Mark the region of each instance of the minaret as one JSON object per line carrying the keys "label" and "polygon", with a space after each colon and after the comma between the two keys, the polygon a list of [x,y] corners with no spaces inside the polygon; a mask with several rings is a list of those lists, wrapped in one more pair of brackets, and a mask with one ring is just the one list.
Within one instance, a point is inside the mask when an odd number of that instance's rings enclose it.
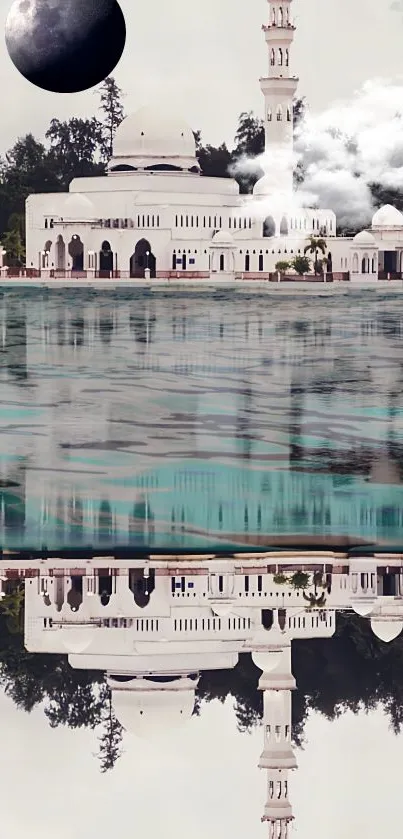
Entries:
{"label": "minaret", "polygon": [[[279,154],[280,148],[291,164],[293,147],[293,101],[298,85],[298,78],[290,74],[291,64],[291,47],[293,42],[295,28],[291,20],[291,6],[292,0],[269,0],[269,24],[261,26],[264,32],[268,50],[268,76],[260,79],[260,86],[265,99],[265,148],[269,161],[272,156]],[[292,171],[288,172],[286,188],[292,189]]]}
{"label": "minaret", "polygon": [[[259,683],[259,689],[263,691],[263,711],[264,745],[259,762],[259,768],[267,770],[267,797],[262,821],[268,822],[269,830],[268,839],[289,839],[289,825],[294,818],[288,796],[288,779],[289,771],[296,768],[297,764],[291,741],[291,725],[292,717],[291,692],[296,686],[291,667],[291,641],[284,632],[280,640],[276,630],[277,665],[272,669],[274,647],[270,644],[265,653],[261,642],[258,647],[261,651],[252,653],[253,662],[263,671]],[[272,636],[272,630],[266,634]]]}

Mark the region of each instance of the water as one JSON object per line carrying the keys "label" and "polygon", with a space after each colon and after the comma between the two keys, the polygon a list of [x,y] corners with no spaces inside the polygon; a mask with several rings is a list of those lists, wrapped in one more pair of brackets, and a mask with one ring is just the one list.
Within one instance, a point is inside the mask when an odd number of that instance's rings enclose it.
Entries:
{"label": "water", "polygon": [[115,545],[161,549],[224,549],[233,546],[364,543],[401,546],[403,445],[403,303],[402,296],[365,291],[334,297],[220,293],[129,291],[19,289],[4,292],[0,300],[0,539],[4,548],[31,548],[91,545],[100,549]]}

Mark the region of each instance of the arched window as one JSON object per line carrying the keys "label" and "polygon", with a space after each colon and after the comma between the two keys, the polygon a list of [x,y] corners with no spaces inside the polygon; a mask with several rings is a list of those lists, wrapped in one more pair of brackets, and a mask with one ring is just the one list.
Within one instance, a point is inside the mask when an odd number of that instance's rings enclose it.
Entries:
{"label": "arched window", "polygon": [[250,255],[247,253],[245,256],[245,272],[248,272],[250,269]]}
{"label": "arched window", "polygon": [[271,122],[272,120],[272,110],[273,109],[269,108],[267,114],[267,118],[268,122]]}
{"label": "arched window", "polygon": [[225,270],[225,265],[224,254],[220,254],[220,272],[224,272]]}
{"label": "arched window", "polygon": [[270,60],[270,64],[271,66],[275,66],[275,53],[274,49],[271,49]]}
{"label": "arched window", "polygon": [[278,53],[278,65],[281,66],[283,65],[283,52],[282,48],[279,48]]}
{"label": "arched window", "polygon": [[259,271],[263,271],[264,269],[263,259],[264,260],[263,254],[260,254],[259,257]]}
{"label": "arched window", "polygon": [[368,273],[369,271],[369,258],[367,254],[364,254],[363,258],[362,259],[362,273]]}
{"label": "arched window", "polygon": [[372,257],[371,265],[372,273],[376,273],[377,268],[376,267],[376,255],[375,253]]}
{"label": "arched window", "polygon": [[291,122],[291,111],[290,107],[287,107],[287,122]]}
{"label": "arched window", "polygon": [[275,8],[273,8],[272,15],[272,23],[275,27],[276,23],[276,12]]}
{"label": "arched window", "polygon": [[288,235],[288,222],[286,217],[284,216],[281,221],[280,228],[280,235]]}
{"label": "arched window", "polygon": [[276,115],[277,113],[277,121],[282,121],[283,114],[282,107],[281,105],[278,105]]}
{"label": "arched window", "polygon": [[359,254],[355,253],[353,255],[352,265],[352,269],[353,273],[358,273],[358,255]]}
{"label": "arched window", "polygon": [[284,20],[283,8],[280,5],[278,12],[278,24],[281,28],[283,26]]}
{"label": "arched window", "polygon": [[263,237],[270,238],[276,235],[276,229],[275,222],[272,216],[268,216],[265,220],[263,224]]}
{"label": "arched window", "polygon": [[289,65],[289,49],[286,49],[285,56],[285,64],[287,68]]}

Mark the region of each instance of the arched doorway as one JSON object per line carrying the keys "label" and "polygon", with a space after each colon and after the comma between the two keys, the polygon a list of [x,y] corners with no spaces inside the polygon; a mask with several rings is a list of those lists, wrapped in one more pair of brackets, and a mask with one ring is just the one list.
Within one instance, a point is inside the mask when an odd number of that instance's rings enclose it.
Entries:
{"label": "arched doorway", "polygon": [[136,245],[135,250],[130,259],[130,278],[145,278],[145,271],[147,267],[150,269],[150,278],[156,278],[156,260],[154,254],[152,253],[150,243],[144,239],[140,239]]}
{"label": "arched doorway", "polygon": [[106,240],[102,243],[101,250],[99,253],[99,268],[100,272],[113,272],[113,254],[110,243]]}
{"label": "arched doorway", "polygon": [[56,270],[64,271],[66,267],[66,261],[65,263],[66,255],[66,250],[64,241],[62,235],[59,235],[56,242]]}
{"label": "arched doorway", "polygon": [[264,221],[263,226],[263,237],[268,238],[274,237],[276,233],[276,228],[274,220],[272,216],[268,216]]}
{"label": "arched doorway", "polygon": [[83,271],[84,265],[84,247],[79,235],[73,235],[68,247],[68,251],[70,256],[72,260],[72,271]]}
{"label": "arched doorway", "polygon": [[280,226],[280,235],[288,235],[289,230],[288,229],[288,222],[286,217],[284,216],[281,221]]}

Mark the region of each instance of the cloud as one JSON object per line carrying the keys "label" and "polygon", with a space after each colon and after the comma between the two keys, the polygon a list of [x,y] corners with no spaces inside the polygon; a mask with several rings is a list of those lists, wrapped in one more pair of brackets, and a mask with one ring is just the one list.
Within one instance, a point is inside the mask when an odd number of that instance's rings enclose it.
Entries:
{"label": "cloud", "polygon": [[[314,206],[335,211],[339,222],[346,225],[359,226],[368,224],[374,210],[370,187],[374,182],[386,188],[403,189],[403,84],[380,79],[376,79],[368,82],[348,101],[335,102],[321,114],[308,114],[298,130],[294,145],[294,166],[299,162],[305,173],[303,188],[294,196],[294,206]],[[274,185],[279,182],[281,161],[277,149],[254,161],[255,171],[257,165],[271,176],[275,172]],[[253,170],[252,161],[241,161],[237,166],[244,167],[244,172]]]}

